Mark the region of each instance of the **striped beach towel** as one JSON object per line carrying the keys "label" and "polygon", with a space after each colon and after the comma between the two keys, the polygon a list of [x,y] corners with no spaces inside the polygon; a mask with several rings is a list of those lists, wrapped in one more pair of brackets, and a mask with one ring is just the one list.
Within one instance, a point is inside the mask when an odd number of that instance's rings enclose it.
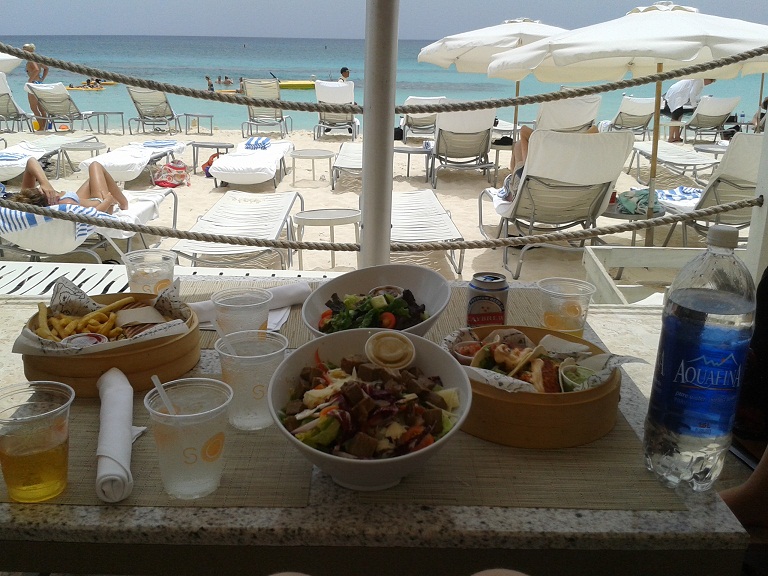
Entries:
{"label": "striped beach towel", "polygon": [[[0,235],[19,232],[31,229],[53,219],[52,218],[5,208],[0,208]],[[68,212],[117,221],[120,220],[113,215],[98,211],[94,208],[70,204],[61,204],[49,207],[62,212]],[[84,223],[76,222],[74,232],[76,241],[82,242],[93,232],[94,226]]]}
{"label": "striped beach towel", "polygon": [[9,152],[0,152],[0,161],[16,161],[25,158],[29,156],[24,154],[19,153]]}
{"label": "striped beach towel", "polygon": [[245,144],[245,148],[249,150],[255,150],[260,149],[265,150],[269,148],[271,144],[270,137],[252,137],[247,140]]}
{"label": "striped beach towel", "polygon": [[691,200],[698,201],[701,197],[702,189],[690,187],[680,186],[676,188],[665,190],[657,190],[657,196],[659,200],[668,201],[682,201]]}
{"label": "striped beach towel", "polygon": [[143,143],[143,147],[158,148],[174,147],[177,143],[177,140],[150,140],[152,141],[147,141]]}

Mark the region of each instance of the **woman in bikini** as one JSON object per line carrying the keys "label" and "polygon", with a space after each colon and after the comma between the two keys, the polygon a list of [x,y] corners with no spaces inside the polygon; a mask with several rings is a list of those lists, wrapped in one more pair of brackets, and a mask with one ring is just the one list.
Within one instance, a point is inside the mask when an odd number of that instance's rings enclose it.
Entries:
{"label": "woman in bikini", "polygon": [[[44,81],[48,74],[49,70],[48,66],[32,61],[27,61],[26,70],[28,77],[27,82],[38,84]],[[46,128],[46,123],[44,119],[44,114],[39,105],[38,99],[30,92],[28,96],[30,107],[38,122],[38,131],[44,131]],[[34,44],[29,43],[22,46],[22,50],[33,53],[36,49]]]}
{"label": "woman in bikini", "polygon": [[128,201],[114,180],[102,165],[97,162],[92,162],[89,167],[89,177],[79,188],[76,192],[59,192],[54,189],[47,178],[41,164],[34,158],[30,158],[27,162],[21,185],[21,191],[13,196],[12,200],[44,207],[60,204],[71,204],[92,207],[103,212],[111,213],[116,206],[124,210],[128,208]]}

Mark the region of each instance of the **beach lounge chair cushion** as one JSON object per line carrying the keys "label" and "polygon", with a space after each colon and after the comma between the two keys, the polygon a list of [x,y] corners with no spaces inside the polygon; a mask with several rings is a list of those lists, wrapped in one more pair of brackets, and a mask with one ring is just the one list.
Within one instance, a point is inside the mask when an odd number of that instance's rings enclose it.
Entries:
{"label": "beach lounge chair cushion", "polygon": [[7,148],[0,151],[0,181],[8,180],[23,173],[28,159],[32,157],[39,159],[57,154],[63,144],[91,140],[97,140],[95,136],[87,134],[81,135],[60,135],[56,134],[28,140]]}
{"label": "beach lounge chair cushion", "polygon": [[181,155],[186,147],[186,143],[174,140],[164,140],[162,141],[134,142],[103,154],[86,159],[78,165],[81,170],[87,172],[88,168],[92,162],[99,162],[116,181],[128,182],[138,177],[149,164],[167,156]]}
{"label": "beach lounge chair cushion", "polygon": [[209,169],[210,176],[234,184],[257,184],[276,179],[276,175],[283,165],[285,155],[294,149],[293,143],[285,141],[271,140],[270,145],[267,149],[259,149],[251,150],[246,148],[246,142],[240,143],[234,152],[220,156],[214,160]]}

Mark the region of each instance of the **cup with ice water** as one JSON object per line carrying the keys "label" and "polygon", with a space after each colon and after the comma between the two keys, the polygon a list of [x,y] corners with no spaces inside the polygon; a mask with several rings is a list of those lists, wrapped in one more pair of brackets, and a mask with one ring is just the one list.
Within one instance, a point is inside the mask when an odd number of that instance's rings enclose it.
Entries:
{"label": "cup with ice water", "polygon": [[232,389],[224,382],[208,378],[185,378],[164,383],[163,387],[175,412],[170,414],[157,390],[153,389],[145,396],[144,403],[150,415],[151,426],[158,454],[160,473],[165,491],[172,497],[182,499],[194,499],[210,494],[218,488],[225,462],[224,453],[227,424],[227,409],[233,397]]}
{"label": "cup with ice water", "polygon": [[28,503],[39,502],[53,498],[63,492],[67,484],[69,437],[68,419],[70,406],[75,397],[75,391],[66,384],[48,381],[34,381],[0,388],[0,465],[10,498],[16,501]]}
{"label": "cup with ice water", "polygon": [[231,333],[249,330],[266,330],[268,326],[268,319],[270,303],[273,297],[272,292],[268,290],[254,287],[225,289],[214,293],[211,298],[215,308],[217,328],[220,334],[226,335]]}
{"label": "cup with ice water", "polygon": [[174,279],[174,267],[176,260],[176,254],[170,251],[153,249],[151,250],[139,250],[126,253],[122,258],[125,265],[129,283],[129,291],[133,293],[139,293],[158,294],[163,290],[171,285]]}
{"label": "cup with ice water", "polygon": [[588,282],[577,279],[556,277],[539,280],[537,284],[541,294],[541,318],[542,326],[548,329],[566,333],[579,337],[583,337],[583,331],[591,298],[596,290],[595,286]]}
{"label": "cup with ice water", "polygon": [[282,334],[261,330],[251,330],[228,334],[225,339],[221,338],[214,344],[220,359],[223,380],[233,388],[234,398],[229,407],[229,421],[235,427],[242,430],[258,430],[272,425],[273,421],[268,407],[267,390],[271,377],[284,358],[289,341]]}

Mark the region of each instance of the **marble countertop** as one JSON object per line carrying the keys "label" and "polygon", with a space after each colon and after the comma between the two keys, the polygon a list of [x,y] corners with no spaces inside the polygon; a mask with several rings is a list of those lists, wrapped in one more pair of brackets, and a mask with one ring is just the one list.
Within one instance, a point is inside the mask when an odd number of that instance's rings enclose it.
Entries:
{"label": "marble countertop", "polygon": [[[714,491],[698,495],[682,488],[677,490],[686,507],[685,511],[639,511],[540,509],[455,506],[359,506],[345,504],[345,490],[314,469],[308,508],[150,508],[114,506],[84,506],[0,504],[0,569],[68,571],[78,567],[87,571],[105,570],[103,553],[130,563],[118,573],[168,572],[168,566],[151,563],[180,553],[191,573],[202,573],[198,563],[199,543],[210,552],[237,547],[238,562],[249,562],[250,557],[270,560],[252,573],[291,569],[318,575],[334,573],[334,569],[316,561],[313,550],[322,549],[326,559],[354,558],[371,564],[366,574],[413,573],[422,560],[435,569],[427,573],[470,574],[472,570],[501,565],[534,572],[546,565],[546,574],[575,574],[581,565],[594,574],[615,574],[622,563],[622,574],[643,574],[658,562],[660,573],[679,573],[683,568],[702,574],[738,574],[748,535]],[[622,384],[620,409],[636,432],[641,436],[660,321],[659,307],[603,305],[590,310],[590,326],[613,353],[633,353],[651,362],[650,366],[632,365],[641,388],[625,373]],[[0,318],[7,328],[0,337],[0,366],[5,384],[24,379],[21,358],[9,352],[20,327],[34,310],[35,299],[0,297]],[[218,374],[218,359],[212,350],[204,350],[194,374]],[[58,542],[82,551],[83,556],[62,558],[56,554]],[[143,561],[134,551],[148,545]]]}

